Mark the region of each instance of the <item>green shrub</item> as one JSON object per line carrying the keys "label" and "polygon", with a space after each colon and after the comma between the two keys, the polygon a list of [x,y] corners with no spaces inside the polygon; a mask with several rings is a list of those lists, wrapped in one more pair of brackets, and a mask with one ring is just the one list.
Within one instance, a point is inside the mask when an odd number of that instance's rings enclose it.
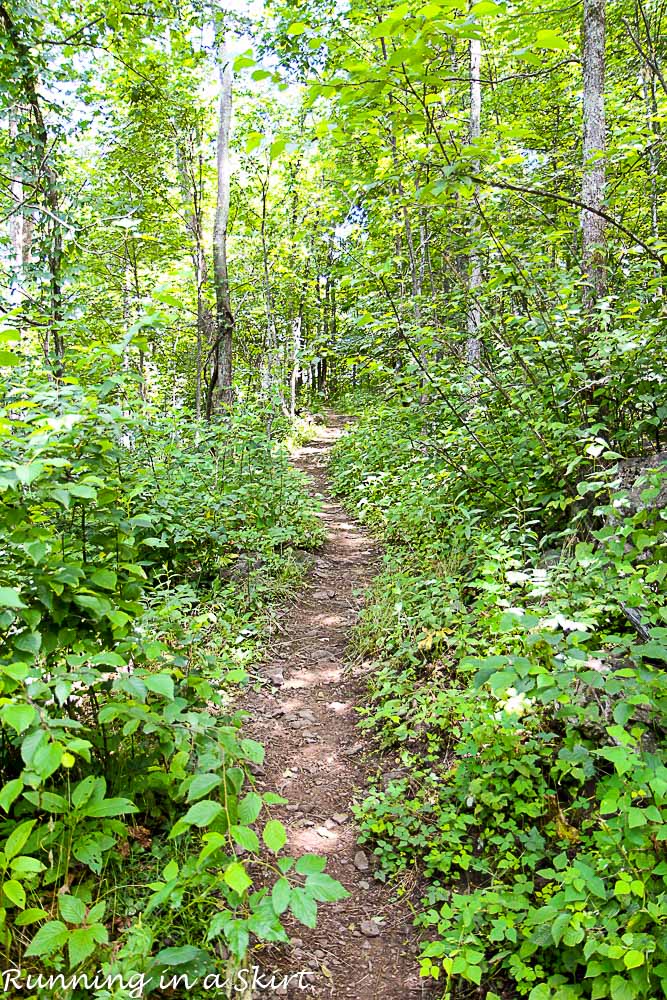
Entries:
{"label": "green shrub", "polygon": [[9,389],[0,444],[1,608],[0,712],[1,760],[0,932],[6,957],[25,969],[80,970],[101,963],[147,975],[149,992],[164,969],[214,971],[221,956],[228,965],[243,962],[250,940],[285,941],[282,915],[288,908],[296,918],[312,927],[319,903],[344,897],[344,889],[323,872],[324,860],[307,856],[296,861],[284,855],[285,829],[270,813],[280,796],[256,792],[252,771],[263,762],[263,746],[243,735],[241,715],[233,707],[233,686],[247,681],[268,603],[299,579],[291,548],[317,544],[322,532],[300,476],[289,467],[285,449],[265,437],[253,415],[206,428],[180,420],[139,419],[108,398],[117,391],[114,383],[107,391],[71,385],[34,393]]}
{"label": "green shrub", "polygon": [[[536,1000],[656,998],[667,985],[667,861],[667,713],[664,513],[653,504],[666,476],[660,469],[647,472],[639,504],[621,490],[615,466],[597,468],[573,490],[573,520],[565,530],[547,516],[539,526],[517,508],[475,504],[477,485],[453,485],[434,460],[408,458],[421,429],[413,418],[382,413],[382,427],[374,416],[339,445],[334,472],[340,494],[389,542],[386,570],[379,576],[355,634],[359,653],[378,661],[371,679],[371,703],[362,713],[361,726],[376,736],[383,753],[392,757],[390,780],[376,782],[358,812],[363,840],[372,845],[382,878],[396,878],[416,866],[426,883],[417,923],[426,937],[420,958],[422,975],[442,981],[445,997],[459,996],[464,984],[481,985],[490,1000],[510,993]],[[640,639],[629,622],[628,610],[651,637]]]}

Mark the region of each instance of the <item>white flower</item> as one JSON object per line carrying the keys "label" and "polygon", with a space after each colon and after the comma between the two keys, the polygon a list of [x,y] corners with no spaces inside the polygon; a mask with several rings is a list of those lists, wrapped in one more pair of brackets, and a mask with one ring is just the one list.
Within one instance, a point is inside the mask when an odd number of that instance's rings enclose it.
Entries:
{"label": "white flower", "polygon": [[506,699],[498,701],[499,711],[495,713],[495,719],[501,719],[503,714],[519,718],[530,711],[535,703],[535,699],[528,698],[524,692],[518,693],[514,687],[509,687],[506,692]]}

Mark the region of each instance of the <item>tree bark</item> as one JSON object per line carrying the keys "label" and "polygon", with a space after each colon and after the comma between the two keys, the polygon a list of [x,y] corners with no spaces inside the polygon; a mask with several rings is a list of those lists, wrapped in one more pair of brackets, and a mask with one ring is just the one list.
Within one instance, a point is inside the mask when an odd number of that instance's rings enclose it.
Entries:
{"label": "tree bark", "polygon": [[[478,236],[478,226],[475,220],[471,221],[470,236],[472,246],[469,256],[469,269],[468,288],[469,300],[467,314],[466,363],[473,372],[478,368],[481,355],[481,341],[480,337],[481,311],[479,296],[482,283],[482,274],[481,261],[474,243]],[[469,140],[471,144],[481,136],[481,43],[479,39],[470,39],[470,99],[469,122]],[[479,171],[479,162],[474,162],[473,169],[476,175]]]}
{"label": "tree bark", "polygon": [[582,263],[585,280],[583,301],[585,309],[590,311],[598,298],[604,295],[606,290],[605,249],[605,219],[597,213],[603,209],[605,189],[605,163],[606,135],[604,89],[605,67],[605,0],[584,0],[583,47],[583,169],[581,202],[586,206],[581,212],[582,252]]}
{"label": "tree bark", "polygon": [[230,199],[230,143],[233,73],[225,42],[218,51],[218,59],[221,89],[220,93],[217,146],[217,197],[213,244],[213,275],[216,303],[216,325],[212,354],[213,367],[207,401],[207,414],[209,418],[223,407],[230,405],[233,399],[232,378],[232,350],[234,319],[231,307],[227,257],[227,245]]}
{"label": "tree bark", "polygon": [[196,354],[195,413],[198,420],[202,417],[202,393],[203,345],[211,340],[214,324],[213,317],[205,296],[205,288],[208,278],[208,273],[204,241],[203,196],[203,159],[201,147],[201,136],[199,127],[195,125],[184,138],[184,142],[177,150],[178,167],[181,189],[184,205],[188,205],[190,213],[187,220],[186,227],[191,239],[191,248],[190,252],[195,277],[197,301],[197,314],[196,329],[197,333]]}

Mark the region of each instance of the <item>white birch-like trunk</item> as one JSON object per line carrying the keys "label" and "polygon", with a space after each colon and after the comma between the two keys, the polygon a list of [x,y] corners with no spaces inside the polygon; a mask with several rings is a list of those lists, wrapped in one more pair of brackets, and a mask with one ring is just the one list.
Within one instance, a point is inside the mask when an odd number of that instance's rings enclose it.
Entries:
{"label": "white birch-like trunk", "polygon": [[606,274],[604,264],[605,234],[605,221],[597,212],[603,209],[605,190],[605,166],[606,132],[604,90],[605,68],[605,0],[584,0],[583,47],[583,152],[582,203],[588,207],[581,210],[582,264],[585,278],[584,307],[589,310],[600,296],[604,295],[606,287]]}
{"label": "white birch-like trunk", "polygon": [[[470,238],[473,245],[469,255],[469,266],[467,324],[466,359],[468,367],[474,370],[478,367],[481,355],[481,340],[480,336],[481,314],[479,295],[482,283],[482,275],[481,260],[474,243],[478,235],[478,225],[474,220],[471,224]],[[479,39],[470,39],[470,99],[469,122],[469,142],[474,143],[481,136],[481,107],[482,103],[481,84],[481,43]],[[473,162],[473,168],[476,174],[479,169],[479,162]]]}
{"label": "white birch-like trunk", "polygon": [[207,411],[209,416],[222,405],[232,403],[232,341],[234,322],[231,306],[227,257],[227,242],[230,200],[230,143],[233,77],[231,61],[225,41],[217,52],[220,78],[220,94],[217,145],[217,196],[213,243],[213,271],[216,302],[216,324],[213,357],[213,366]]}

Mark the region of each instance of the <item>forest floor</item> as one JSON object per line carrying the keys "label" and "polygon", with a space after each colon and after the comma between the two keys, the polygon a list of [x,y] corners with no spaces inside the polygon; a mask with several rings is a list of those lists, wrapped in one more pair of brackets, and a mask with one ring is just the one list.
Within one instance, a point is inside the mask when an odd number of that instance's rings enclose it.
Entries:
{"label": "forest floor", "polygon": [[341,882],[351,895],[341,902],[320,904],[316,930],[288,921],[292,946],[262,952],[261,963],[266,975],[274,971],[282,976],[308,969],[308,990],[299,989],[297,978],[279,995],[357,1000],[408,1000],[426,996],[426,985],[419,978],[415,955],[417,944],[406,894],[399,900],[394,889],[373,879],[373,856],[359,847],[351,805],[364,787],[369,773],[377,769],[366,760],[367,749],[356,727],[355,706],[365,701],[365,666],[346,659],[352,629],[366,590],[377,570],[379,551],[372,540],[330,496],[327,474],[328,456],[333,443],[343,432],[347,419],[329,412],[326,426],[318,426],[316,438],[296,452],[294,464],[311,478],[313,492],[321,501],[327,536],[321,551],[313,557],[307,579],[294,604],[279,615],[273,639],[261,673],[267,684],[245,696],[241,707],[251,714],[245,730],[265,745],[266,757],[257,782],[263,790],[276,790],[290,802],[274,811],[287,828],[289,852],[295,856],[310,852],[328,857],[326,871]]}

